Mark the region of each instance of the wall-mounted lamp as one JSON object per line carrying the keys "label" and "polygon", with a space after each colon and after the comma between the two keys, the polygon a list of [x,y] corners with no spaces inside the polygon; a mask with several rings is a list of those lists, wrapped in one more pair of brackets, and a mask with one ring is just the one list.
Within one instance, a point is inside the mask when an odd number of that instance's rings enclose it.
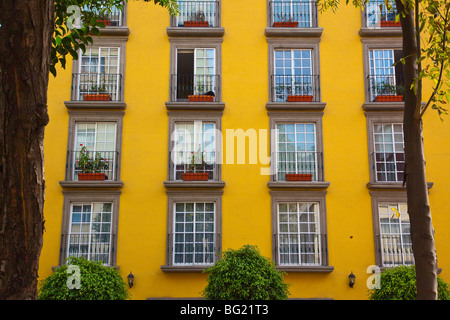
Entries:
{"label": "wall-mounted lamp", "polygon": [[355,283],[355,280],[356,276],[351,272],[352,273],[348,276],[349,280],[349,285],[352,289]]}
{"label": "wall-mounted lamp", "polygon": [[127,277],[129,287],[132,288],[134,284],[134,276],[131,272],[130,270],[130,274]]}

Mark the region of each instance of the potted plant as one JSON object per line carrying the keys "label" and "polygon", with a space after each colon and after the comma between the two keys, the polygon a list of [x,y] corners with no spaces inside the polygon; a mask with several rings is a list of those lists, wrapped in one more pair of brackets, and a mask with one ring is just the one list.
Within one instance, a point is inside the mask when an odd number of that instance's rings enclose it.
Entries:
{"label": "potted plant", "polygon": [[81,144],[82,147],[80,151],[80,155],[77,161],[77,169],[81,170],[81,173],[78,173],[78,181],[91,181],[93,180],[98,181],[102,181],[106,179],[106,175],[104,171],[108,170],[109,165],[106,159],[101,157],[100,151],[95,154],[95,158],[93,158],[87,148]]}
{"label": "potted plant", "polygon": [[[292,94],[287,96],[287,101],[290,102],[312,102],[313,100],[313,95],[310,94]],[[312,92],[312,88],[310,84],[298,83],[294,83],[294,88],[296,93],[298,92],[305,93],[310,93]]]}
{"label": "potted plant", "polygon": [[286,181],[312,181],[312,174],[298,173],[286,173]]}
{"label": "potted plant", "polygon": [[99,14],[99,16],[97,20],[97,23],[102,23],[106,26],[110,26],[111,25],[111,21],[108,16],[108,15],[104,13],[100,13],[102,14]]}
{"label": "potted plant", "polygon": [[86,101],[111,101],[111,95],[106,93],[106,87],[105,83],[100,85],[92,85],[90,90],[88,91],[91,92],[87,94],[83,94],[83,100]]}
{"label": "potted plant", "polygon": [[401,23],[399,19],[399,21],[395,21],[395,14],[392,12],[387,13],[389,14],[383,13],[381,14],[380,19],[380,26],[383,27],[401,27]]}
{"label": "potted plant", "polygon": [[203,170],[205,170],[207,164],[204,160],[204,156],[202,150],[201,152],[200,147],[199,147],[198,151],[194,153],[195,152],[191,152],[191,162],[187,167],[187,171],[189,171],[182,174],[183,181],[208,181],[209,175],[209,173],[205,172],[198,172]]}
{"label": "potted plant", "polygon": [[403,101],[403,91],[404,89],[402,85],[393,85],[388,83],[382,82],[373,86],[374,89],[376,94],[375,98],[375,102],[399,102]]}
{"label": "potted plant", "polygon": [[199,11],[190,15],[190,20],[186,21],[184,21],[184,27],[207,27],[209,26],[209,22],[207,21],[205,21],[205,14],[201,11]]}
{"label": "potted plant", "polygon": [[280,21],[278,21],[274,22],[273,26],[276,27],[297,27],[298,25],[298,21],[294,21],[292,17],[288,14],[277,14],[278,17]]}
{"label": "potted plant", "polygon": [[[213,91],[208,91],[208,92],[201,94],[188,95],[188,101],[191,102],[213,102],[214,100],[215,95]],[[196,86],[197,92],[204,92],[204,85],[202,84],[200,84]]]}

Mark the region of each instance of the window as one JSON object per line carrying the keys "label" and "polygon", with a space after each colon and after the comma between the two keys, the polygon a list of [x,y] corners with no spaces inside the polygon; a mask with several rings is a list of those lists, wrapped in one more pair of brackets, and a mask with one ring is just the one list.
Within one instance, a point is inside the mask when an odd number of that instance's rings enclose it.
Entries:
{"label": "window", "polygon": [[380,232],[379,238],[381,251],[381,256],[382,266],[386,267],[393,266],[414,264],[411,238],[409,217],[406,203],[380,203],[378,206],[379,224]]}
{"label": "window", "polygon": [[269,4],[270,26],[275,27],[291,27],[308,28],[317,26],[317,4],[315,1],[295,0],[278,0],[276,1],[270,1]]}
{"label": "window", "polygon": [[374,49],[369,51],[369,73],[370,95],[371,101],[380,102],[389,102],[402,101],[404,89],[403,84],[403,68],[401,63],[394,65],[397,62],[402,58],[402,50],[384,49]]}
{"label": "window", "polygon": [[215,122],[199,121],[180,121],[175,123],[175,144],[172,156],[172,160],[174,165],[174,169],[175,180],[197,180],[200,175],[194,175],[198,173],[203,173],[204,180],[214,180],[216,156]]}
{"label": "window", "polygon": [[400,27],[400,22],[395,23],[395,18],[397,14],[396,6],[395,5],[395,1],[389,1],[389,10],[384,0],[380,1],[381,0],[370,1],[370,2],[366,4],[365,12],[366,22],[367,27],[371,28],[378,27]]}
{"label": "window", "polygon": [[201,272],[204,268],[213,264],[221,257],[217,254],[221,251],[221,214],[222,210],[221,205],[222,190],[204,190],[200,191],[190,190],[167,190],[168,200],[168,222],[167,243],[168,247],[166,259],[166,264],[160,268],[165,272],[180,271],[196,271]]}
{"label": "window", "polygon": [[214,263],[215,243],[215,204],[206,202],[192,202],[188,203],[178,202],[175,205],[174,217],[173,256],[173,261],[175,265],[189,265],[198,264],[202,265]]}
{"label": "window", "polygon": [[275,50],[275,73],[273,81],[274,83],[274,93],[275,101],[284,102],[312,102],[317,88],[317,78],[312,73],[312,50],[304,49],[306,50]]}
{"label": "window", "polygon": [[375,151],[374,156],[376,181],[382,182],[385,181],[393,181],[402,182],[404,175],[404,166],[405,162],[404,153],[403,124],[401,123],[375,123],[373,128],[374,142],[374,149]]}
{"label": "window", "polygon": [[315,123],[276,123],[277,134],[276,155],[277,170],[276,173],[276,181],[318,181],[318,157],[322,156],[317,152],[316,139],[316,128]]}
{"label": "window", "polygon": [[[72,158],[73,170],[72,176],[74,180],[79,180],[79,174],[84,172],[101,173],[105,174],[105,180],[115,180],[115,165],[117,161],[118,155],[116,151],[116,134],[117,126],[116,122],[77,122],[75,129],[75,150],[71,152],[70,158]],[[87,164],[86,161],[81,166],[82,157],[88,157]]]}
{"label": "window", "polygon": [[123,183],[120,180],[121,148],[123,120],[124,111],[103,111],[81,110],[69,110],[69,120],[66,171],[65,181],[59,181],[63,187],[74,187],[87,184],[92,185],[99,184],[103,187],[121,187]]}
{"label": "window", "polygon": [[116,101],[120,100],[120,88],[121,78],[119,60],[120,52],[120,48],[108,47],[92,47],[86,49],[86,51],[81,57],[81,61],[79,67],[79,73],[74,74],[74,81],[76,92],[76,100],[81,101]]}
{"label": "window", "polygon": [[180,8],[180,12],[175,21],[175,26],[182,27],[217,27],[219,24],[218,15],[219,17],[219,1],[211,1],[195,0],[187,1],[181,0],[183,1],[178,1]]}
{"label": "window", "polygon": [[92,261],[100,261],[105,265],[113,266],[116,264],[117,248],[117,237],[120,191],[112,190],[103,190],[93,193],[88,191],[76,190],[64,190],[64,199],[60,256],[59,265],[65,264],[68,257],[82,257]]}
{"label": "window", "polygon": [[292,271],[305,272],[331,272],[334,268],[328,265],[327,226],[326,218],[325,191],[270,191],[272,198],[273,240],[273,258],[278,268]]}
{"label": "window", "polygon": [[215,101],[215,97],[217,93],[217,78],[215,64],[215,48],[197,48],[195,49],[182,49],[177,51],[177,74],[175,75],[176,79],[176,100],[178,101],[187,100],[192,101],[196,98],[194,96],[202,102],[209,101]]}
{"label": "window", "polygon": [[68,247],[68,257],[82,257],[91,261],[101,261],[105,265],[110,265],[111,245],[111,231],[113,210],[112,203],[99,203],[94,202],[90,203],[71,203],[71,210],[70,225]]}
{"label": "window", "polygon": [[322,249],[321,242],[319,216],[319,205],[315,202],[299,202],[295,203],[278,203],[278,257],[279,265],[321,265],[321,253]]}

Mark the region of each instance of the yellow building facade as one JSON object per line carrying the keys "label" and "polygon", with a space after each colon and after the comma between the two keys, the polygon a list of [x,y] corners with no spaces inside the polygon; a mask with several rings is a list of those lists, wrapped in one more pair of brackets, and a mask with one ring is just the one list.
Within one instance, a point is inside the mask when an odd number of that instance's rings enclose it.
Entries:
{"label": "yellow building facade", "polygon": [[[413,263],[403,176],[402,100],[401,95],[402,70],[391,65],[402,51],[401,28],[388,23],[394,19],[376,4],[363,12],[351,6],[341,6],[337,13],[318,13],[316,4],[305,1],[218,0],[214,1],[181,1],[180,17],[170,17],[166,9],[139,1],[130,1],[121,12],[112,13],[102,34],[78,61],[74,61],[49,82],[49,123],[45,135],[45,170],[46,184],[44,245],[41,255],[39,277],[45,278],[70,255],[82,256],[118,267],[125,280],[130,271],[135,277],[134,286],[130,289],[133,299],[174,298],[199,298],[208,277],[201,271],[215,262],[219,251],[254,244],[286,274],[285,279],[290,285],[290,298],[367,299],[367,282],[372,270]],[[450,154],[446,147],[450,137],[449,126],[430,110],[424,118],[424,135],[427,170],[440,276],[447,281],[450,256],[445,234],[450,224],[448,199]],[[92,171],[103,174],[85,181],[82,174]],[[356,276],[355,286],[350,287],[348,276],[352,273]]]}

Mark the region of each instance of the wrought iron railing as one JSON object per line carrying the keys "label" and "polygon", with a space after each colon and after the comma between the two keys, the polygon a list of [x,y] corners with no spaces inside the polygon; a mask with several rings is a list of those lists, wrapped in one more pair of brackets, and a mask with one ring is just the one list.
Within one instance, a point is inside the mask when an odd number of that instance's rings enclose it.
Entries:
{"label": "wrought iron railing", "polygon": [[388,152],[387,151],[383,152],[376,152],[372,153],[373,165],[373,174],[375,181],[380,182],[402,182],[404,179],[405,159],[404,152],[398,152],[392,151]]}
{"label": "wrought iron railing", "polygon": [[320,77],[317,75],[272,75],[271,78],[272,102],[320,102]]}
{"label": "wrought iron railing", "polygon": [[[119,153],[116,151],[93,151],[88,153],[84,153],[80,151],[68,151],[66,169],[67,167],[66,180],[69,181],[117,181],[118,163]],[[87,154],[87,159],[82,158]]]}
{"label": "wrought iron railing", "polygon": [[328,253],[328,245],[327,234],[311,233],[280,233],[274,235],[275,248],[277,261],[277,265],[282,266],[329,266]]}
{"label": "wrought iron railing", "polygon": [[176,27],[218,27],[219,5],[219,1],[178,1],[180,8],[180,12],[176,19]]}
{"label": "wrought iron railing", "polygon": [[122,101],[122,74],[94,73],[75,73],[72,77],[72,101]]}
{"label": "wrought iron railing", "polygon": [[323,181],[323,153],[319,152],[311,152],[279,151],[274,154],[274,158],[276,170],[276,174],[275,181]]}
{"label": "wrought iron railing", "polygon": [[381,260],[382,266],[388,267],[392,266],[405,265],[410,265],[414,264],[414,259],[412,247],[411,236],[408,234],[383,234],[375,236],[379,244],[379,252]]}
{"label": "wrought iron railing", "polygon": [[220,101],[220,75],[184,75],[176,74],[171,76],[171,101],[180,101],[203,102],[207,102]]}
{"label": "wrought iron railing", "polygon": [[394,74],[389,75],[372,75],[368,76],[368,81],[370,96],[370,101],[381,102],[399,102],[404,101],[404,85],[403,78]]}
{"label": "wrought iron railing", "polygon": [[201,151],[203,152],[195,151],[172,151],[170,154],[172,163],[174,180],[186,180],[190,181],[199,180],[214,180],[217,164],[215,151]]}
{"label": "wrought iron railing", "polygon": [[317,11],[317,1],[308,1],[294,0],[292,1],[273,1],[269,2],[270,22],[270,27],[290,27],[309,28],[318,26]]}
{"label": "wrought iron railing", "polygon": [[367,3],[364,12],[366,22],[366,26],[370,28],[379,27],[401,27],[400,22],[395,22],[395,18],[398,13],[394,1],[390,1],[391,8],[388,9],[384,0],[377,0]]}

